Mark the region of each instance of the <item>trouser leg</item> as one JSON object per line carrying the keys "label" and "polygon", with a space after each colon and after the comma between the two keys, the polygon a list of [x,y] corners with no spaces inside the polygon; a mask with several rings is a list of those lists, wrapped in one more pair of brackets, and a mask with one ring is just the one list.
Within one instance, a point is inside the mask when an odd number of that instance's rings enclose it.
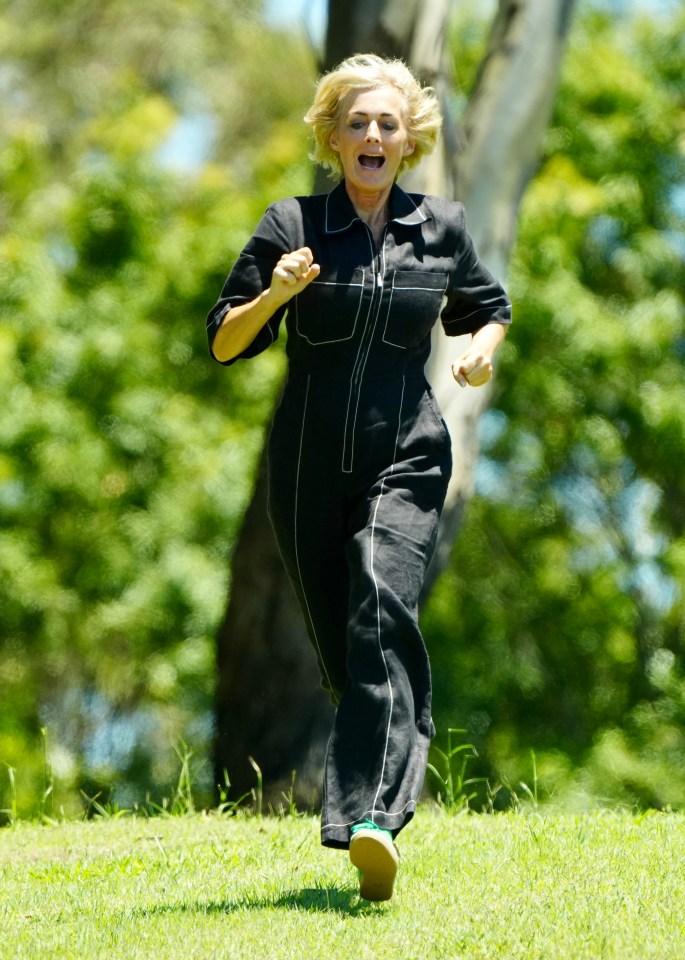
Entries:
{"label": "trouser leg", "polygon": [[345,528],[338,477],[335,470],[326,468],[338,460],[325,450],[326,435],[317,421],[317,409],[311,398],[307,380],[292,385],[283,401],[282,415],[274,424],[269,445],[269,513],[284,564],[297,596],[309,637],[316,654],[324,688],[329,692],[333,703],[338,702],[346,682],[346,628],[349,593],[348,567],[345,558]]}
{"label": "trouser leg", "polygon": [[346,546],[350,573],[350,604],[347,637],[347,686],[339,706],[327,756],[321,841],[327,846],[348,847],[350,825],[367,818],[396,835],[413,815],[423,783],[430,740],[432,736],[430,665],[418,624],[417,600],[435,544],[439,514],[444,496],[447,474],[435,469],[405,473],[400,468],[372,488],[366,504],[364,522]]}

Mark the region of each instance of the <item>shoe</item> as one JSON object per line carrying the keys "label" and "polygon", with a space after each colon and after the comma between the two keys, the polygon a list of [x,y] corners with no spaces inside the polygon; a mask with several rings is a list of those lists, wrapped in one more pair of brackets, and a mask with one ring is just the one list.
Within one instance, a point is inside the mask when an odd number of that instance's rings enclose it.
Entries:
{"label": "shoe", "polygon": [[389,832],[374,825],[358,824],[352,831],[349,849],[350,860],[360,873],[360,897],[370,901],[387,901],[392,897],[394,881],[397,873],[399,857]]}

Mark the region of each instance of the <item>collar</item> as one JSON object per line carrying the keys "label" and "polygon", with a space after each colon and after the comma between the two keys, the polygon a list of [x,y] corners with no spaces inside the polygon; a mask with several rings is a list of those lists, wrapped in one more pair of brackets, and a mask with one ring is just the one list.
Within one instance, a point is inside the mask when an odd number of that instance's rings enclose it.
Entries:
{"label": "collar", "polygon": [[[354,221],[361,221],[346,191],[344,180],[328,194],[326,199],[325,232],[330,234],[342,232],[348,229]],[[419,225],[430,219],[413,200],[411,196],[404,192],[397,184],[393,184],[390,196],[390,214],[389,221],[409,226]]]}

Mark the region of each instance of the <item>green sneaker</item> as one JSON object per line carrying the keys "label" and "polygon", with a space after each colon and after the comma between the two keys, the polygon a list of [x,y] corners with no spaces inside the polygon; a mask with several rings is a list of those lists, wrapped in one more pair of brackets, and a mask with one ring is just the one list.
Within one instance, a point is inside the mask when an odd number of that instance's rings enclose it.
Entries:
{"label": "green sneaker", "polygon": [[351,836],[349,849],[350,861],[358,869],[360,878],[360,897],[370,901],[386,901],[392,897],[394,883],[398,867],[399,857],[390,832],[367,820],[353,826],[350,831]]}

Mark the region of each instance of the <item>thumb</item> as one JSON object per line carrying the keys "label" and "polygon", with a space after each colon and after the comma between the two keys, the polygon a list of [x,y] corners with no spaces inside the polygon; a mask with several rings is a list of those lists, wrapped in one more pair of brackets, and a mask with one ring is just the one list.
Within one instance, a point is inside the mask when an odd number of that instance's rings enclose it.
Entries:
{"label": "thumb", "polygon": [[318,277],[321,271],[320,264],[312,263],[306,273],[301,277],[301,281],[303,281],[305,286],[312,282],[317,277]]}

